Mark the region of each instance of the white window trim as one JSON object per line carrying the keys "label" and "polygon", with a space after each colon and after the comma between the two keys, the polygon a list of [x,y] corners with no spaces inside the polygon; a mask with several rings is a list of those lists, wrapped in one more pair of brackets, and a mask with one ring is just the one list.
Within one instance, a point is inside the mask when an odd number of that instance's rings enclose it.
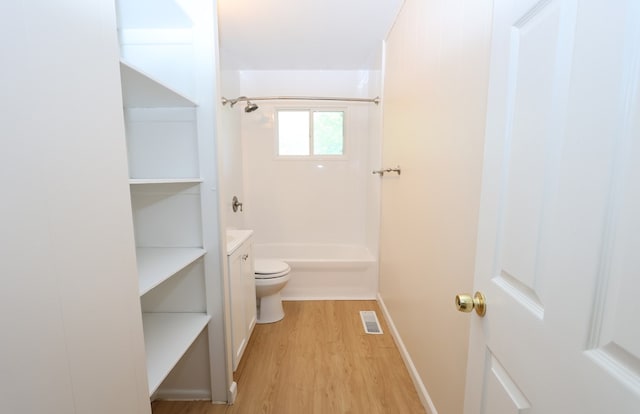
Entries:
{"label": "white window trim", "polygon": [[[276,160],[311,161],[316,161],[320,160],[325,161],[345,161],[349,159],[348,154],[348,136],[347,136],[349,117],[347,106],[326,106],[320,104],[312,106],[305,105],[303,106],[293,106],[293,105],[278,107],[274,107],[274,114],[273,118],[274,122],[274,156]],[[310,155],[279,155],[279,120],[278,111],[305,111],[309,112],[309,133],[313,134],[313,112],[343,112],[344,116],[343,121],[343,154],[339,155],[319,155],[313,154],[313,139],[311,135],[309,137],[309,149]]]}

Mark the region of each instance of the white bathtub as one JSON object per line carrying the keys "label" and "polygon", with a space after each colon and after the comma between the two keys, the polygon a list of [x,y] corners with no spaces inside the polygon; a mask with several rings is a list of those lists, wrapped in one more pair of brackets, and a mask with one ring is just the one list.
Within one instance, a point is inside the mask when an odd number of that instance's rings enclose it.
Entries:
{"label": "white bathtub", "polygon": [[277,259],[287,262],[291,267],[291,278],[281,293],[283,300],[317,300],[354,299],[375,299],[378,291],[378,262],[365,246],[330,244],[254,244],[254,258],[262,258]]}

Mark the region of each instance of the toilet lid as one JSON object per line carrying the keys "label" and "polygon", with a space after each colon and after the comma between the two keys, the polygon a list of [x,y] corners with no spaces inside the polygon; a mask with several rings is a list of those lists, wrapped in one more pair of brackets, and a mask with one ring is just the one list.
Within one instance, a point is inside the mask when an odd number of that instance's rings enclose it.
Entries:
{"label": "toilet lid", "polygon": [[278,260],[266,259],[255,259],[254,266],[255,274],[257,278],[264,278],[273,277],[278,274],[286,273],[290,270],[290,266],[286,263]]}

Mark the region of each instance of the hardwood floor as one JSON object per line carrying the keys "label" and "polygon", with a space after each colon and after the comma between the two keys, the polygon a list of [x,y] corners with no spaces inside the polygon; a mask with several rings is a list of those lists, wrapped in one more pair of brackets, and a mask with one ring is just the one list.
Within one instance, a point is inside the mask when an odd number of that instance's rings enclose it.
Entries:
{"label": "hardwood floor", "polygon": [[[243,358],[234,376],[239,390],[235,404],[230,406],[213,405],[208,402],[153,402],[153,414],[300,414],[351,413],[356,414],[425,413],[408,373],[375,301],[303,301],[299,302],[284,302],[286,318],[278,323],[256,326]],[[359,314],[359,310],[375,310],[385,335],[369,335],[364,333]]]}

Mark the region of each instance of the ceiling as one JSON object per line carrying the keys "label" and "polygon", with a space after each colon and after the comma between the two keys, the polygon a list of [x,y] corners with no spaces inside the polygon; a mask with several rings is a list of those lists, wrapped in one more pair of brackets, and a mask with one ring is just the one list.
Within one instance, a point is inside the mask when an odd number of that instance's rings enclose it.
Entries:
{"label": "ceiling", "polygon": [[221,62],[223,69],[246,70],[362,70],[379,68],[381,46],[404,0],[218,0]]}

